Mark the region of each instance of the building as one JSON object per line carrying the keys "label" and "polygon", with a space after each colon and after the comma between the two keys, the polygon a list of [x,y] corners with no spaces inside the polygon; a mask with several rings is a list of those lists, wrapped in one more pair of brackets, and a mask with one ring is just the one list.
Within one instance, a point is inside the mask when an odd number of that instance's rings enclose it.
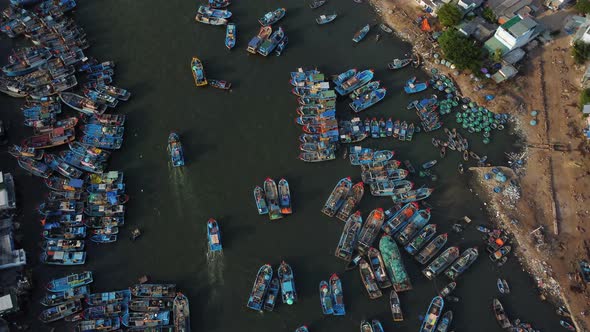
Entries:
{"label": "building", "polygon": [[538,36],[542,30],[538,23],[533,19],[529,17],[516,16],[499,26],[493,37],[486,41],[484,46],[491,55],[498,49],[500,49],[503,55],[517,48],[522,47]]}
{"label": "building", "polygon": [[572,44],[576,42],[577,41],[581,41],[585,43],[590,43],[590,20],[587,16],[582,23],[579,26],[573,36],[572,40]]}
{"label": "building", "polygon": [[16,208],[16,204],[14,182],[12,176],[8,173],[4,173],[0,172],[0,215]]}
{"label": "building", "polygon": [[487,6],[492,9],[493,13],[498,18],[498,23],[503,24],[505,23],[515,16],[529,16],[533,15],[539,9],[533,4],[533,0],[487,0]]}
{"label": "building", "polygon": [[471,12],[473,10],[481,6],[484,0],[460,0],[457,4],[460,9],[465,13]]}
{"label": "building", "polygon": [[437,16],[436,13],[440,7],[446,3],[450,3],[452,1],[450,0],[416,0],[417,3],[422,7],[424,11],[430,14],[435,17]]}
{"label": "building", "polygon": [[11,217],[9,217],[4,219],[0,219],[0,270],[26,265],[26,255],[24,249],[15,249],[12,233],[13,229],[13,221]]}
{"label": "building", "polygon": [[568,4],[572,2],[571,0],[546,0],[545,2],[545,6],[550,9],[556,11],[565,8]]}
{"label": "building", "polygon": [[509,79],[515,76],[518,72],[516,68],[511,65],[503,65],[501,69],[491,77],[496,83],[500,83]]}
{"label": "building", "polygon": [[465,35],[467,37],[471,37],[482,43],[489,39],[494,33],[497,27],[487,22],[486,20],[479,16],[477,16],[470,21],[465,21],[461,23],[458,27],[458,31]]}

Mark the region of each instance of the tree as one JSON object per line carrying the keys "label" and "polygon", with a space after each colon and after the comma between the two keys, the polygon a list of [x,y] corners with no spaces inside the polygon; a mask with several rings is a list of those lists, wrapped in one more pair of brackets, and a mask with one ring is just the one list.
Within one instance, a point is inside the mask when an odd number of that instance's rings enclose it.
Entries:
{"label": "tree", "polygon": [[455,30],[454,29],[450,29],[443,32],[443,34],[439,37],[438,41],[445,57],[453,63],[460,69],[469,69],[477,73],[481,67],[482,61],[482,52],[481,48],[475,45],[472,40],[465,37]]}
{"label": "tree", "polygon": [[488,7],[485,7],[483,10],[482,15],[484,19],[491,23],[496,23],[497,21],[497,19],[492,9]]}
{"label": "tree", "polygon": [[502,59],[502,50],[498,48],[496,49],[495,50],[493,56],[492,54],[492,59],[496,62],[500,62]]}
{"label": "tree", "polygon": [[590,0],[577,0],[575,7],[578,11],[584,14],[586,14],[590,13]]}
{"label": "tree", "polygon": [[584,106],[585,105],[590,103],[590,89],[585,89],[581,92],[580,97],[580,106],[582,110]]}
{"label": "tree", "polygon": [[574,44],[572,48],[572,56],[573,56],[576,63],[581,64],[585,63],[588,59],[590,56],[590,44],[587,44],[579,40],[574,43]]}
{"label": "tree", "polygon": [[442,25],[449,27],[457,25],[461,21],[462,15],[461,10],[455,5],[450,3],[446,3],[440,8],[437,13],[439,20]]}

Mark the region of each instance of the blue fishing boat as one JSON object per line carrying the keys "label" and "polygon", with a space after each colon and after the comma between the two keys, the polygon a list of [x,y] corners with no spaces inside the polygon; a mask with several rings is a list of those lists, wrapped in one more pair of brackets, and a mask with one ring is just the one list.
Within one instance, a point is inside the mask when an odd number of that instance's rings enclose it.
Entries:
{"label": "blue fishing boat", "polygon": [[358,70],[355,68],[351,69],[350,69],[338,75],[333,79],[333,83],[337,86],[341,85],[343,83],[357,74]]}
{"label": "blue fishing boat", "polygon": [[51,280],[46,286],[46,289],[51,292],[59,292],[67,290],[73,288],[82,286],[87,285],[93,282],[93,277],[92,272],[88,271],[83,271],[85,272],[71,274],[64,277]]}
{"label": "blue fishing boat", "polygon": [[358,239],[362,225],[362,217],[360,211],[358,211],[353,214],[349,216],[346,222],[344,227],[337,247],[335,252],[335,256],[349,262],[351,261],[354,249],[356,248]]}
{"label": "blue fishing boat", "polygon": [[184,158],[183,148],[178,134],[171,132],[168,138],[168,145],[167,149],[169,153],[173,167],[177,167],[184,166],[185,163]]}
{"label": "blue fishing boat", "polygon": [[270,178],[266,178],[266,179],[263,185],[264,190],[268,206],[269,206],[269,216],[270,220],[277,220],[283,218],[279,204],[278,199],[279,201],[277,185],[274,180]]}
{"label": "blue fishing boat", "polygon": [[304,325],[299,327],[294,331],[297,332],[309,332],[308,328],[306,328],[308,327]]}
{"label": "blue fishing boat", "polygon": [[210,218],[207,222],[207,234],[209,246],[209,249],[211,252],[220,251],[222,250],[221,238],[220,229],[216,220],[212,218]]}
{"label": "blue fishing boat", "polygon": [[285,35],[283,39],[277,46],[275,50],[275,54],[278,56],[280,56],[282,54],[288,43],[288,37]]}
{"label": "blue fishing boat", "polygon": [[86,256],[86,252],[80,251],[45,251],[40,256],[40,261],[45,264],[54,265],[81,265],[85,264]]}
{"label": "blue fishing boat", "polygon": [[19,52],[19,54],[14,54],[10,57],[15,61],[2,67],[2,70],[5,75],[10,77],[26,75],[33,72],[46,63],[52,56],[51,52],[44,48],[26,48],[23,52]]}
{"label": "blue fishing boat", "polygon": [[85,246],[85,240],[74,240],[56,239],[47,240],[43,241],[41,246],[43,250],[48,251],[82,251]]}
{"label": "blue fishing boat", "polygon": [[[365,321],[367,320],[362,320],[360,326],[360,331],[363,332],[375,332],[373,328],[370,323],[371,322]],[[358,0],[356,1],[360,1],[362,0]]]}
{"label": "blue fishing boat", "polygon": [[98,160],[91,155],[84,155],[84,156],[77,154],[72,151],[62,151],[58,154],[60,155],[60,160],[70,165],[80,169],[87,172],[94,173],[103,173],[106,166],[105,161]]}
{"label": "blue fishing boat", "polygon": [[418,211],[412,215],[408,221],[407,225],[400,232],[395,235],[395,239],[402,245],[406,245],[428,222],[431,216],[430,209],[424,209]]}
{"label": "blue fishing boat", "polygon": [[291,214],[292,212],[291,201],[291,197],[289,185],[286,179],[282,178],[281,178],[278,184],[279,204],[280,209],[282,214]]}
{"label": "blue fishing boat", "polygon": [[475,261],[478,257],[479,253],[477,247],[466,249],[461,255],[449,268],[445,273],[445,274],[449,279],[454,280],[467,270]]}
{"label": "blue fishing boat", "polygon": [[330,276],[329,282],[333,299],[333,314],[336,316],[340,316],[345,315],[346,311],[345,312],[345,307],[342,289],[342,285],[340,279],[336,273],[335,273]]}
{"label": "blue fishing boat", "polygon": [[365,70],[358,73],[341,84],[336,86],[335,89],[339,94],[343,96],[348,94],[366,84],[373,79],[374,74],[373,70]]}
{"label": "blue fishing boat", "polygon": [[280,289],[280,283],[278,277],[273,277],[270,283],[268,291],[266,295],[263,308],[268,311],[273,311],[276,304],[276,300],[277,300]]}
{"label": "blue fishing boat", "polygon": [[373,118],[370,122],[370,126],[371,138],[379,138],[379,123],[376,118]]}
{"label": "blue fishing boat", "polygon": [[380,84],[380,81],[372,81],[367,84],[353,91],[349,96],[352,100],[359,98],[364,95],[379,88]]}
{"label": "blue fishing boat", "polygon": [[371,325],[373,329],[373,332],[384,332],[382,325],[379,320],[374,319],[374,320],[371,321]]}
{"label": "blue fishing boat", "polygon": [[459,256],[459,248],[455,246],[450,247],[446,250],[428,265],[422,272],[427,278],[432,280],[434,278],[455,261]]}
{"label": "blue fishing boat", "polygon": [[107,105],[107,106],[112,108],[116,107],[119,101],[117,98],[108,94],[94,90],[86,89],[84,89],[83,92],[84,96],[98,103]]}
{"label": "blue fishing boat", "polygon": [[211,8],[219,9],[222,8],[228,7],[231,3],[231,1],[229,0],[209,0],[208,3]]}
{"label": "blue fishing boat", "polygon": [[413,185],[413,182],[406,180],[384,180],[375,182],[369,184],[370,189],[372,196],[390,196],[394,195],[398,193],[406,192],[412,189]]}
{"label": "blue fishing boat", "polygon": [[367,253],[368,262],[370,266],[374,273],[377,284],[379,288],[383,289],[391,287],[392,283],[390,279],[387,274],[385,264],[383,260],[382,256],[378,249],[370,247]]}
{"label": "blue fishing boat", "polygon": [[437,226],[435,224],[431,224],[424,227],[416,237],[409,243],[404,248],[410,255],[414,255],[424,246],[425,246],[428,241],[433,238],[436,233]]}
{"label": "blue fishing boat", "polygon": [[139,326],[144,328],[146,327],[150,327],[165,326],[169,324],[170,320],[170,311],[162,311],[155,313],[131,312],[125,313],[121,319],[121,321],[124,325],[128,327]]}
{"label": "blue fishing boat", "polygon": [[111,292],[95,293],[89,295],[86,299],[86,303],[91,306],[106,305],[119,302],[128,302],[131,298],[131,291],[127,289],[123,290]]}
{"label": "blue fishing boat", "polygon": [[349,105],[355,113],[360,112],[372,106],[383,99],[386,94],[386,88],[381,88],[376,90],[372,91],[367,94],[363,95],[356,99],[351,103]]}
{"label": "blue fishing boat", "polygon": [[419,189],[393,195],[391,197],[394,203],[406,203],[418,201],[427,198],[431,195],[434,190],[433,188],[419,188]]}
{"label": "blue fishing boat", "polygon": [[[271,35],[272,31],[272,27],[268,26],[269,27],[261,27],[257,35],[252,38],[249,42],[247,48],[248,53],[256,54],[258,49],[263,42]],[[292,77],[292,80],[296,79]]]}
{"label": "blue fishing boat", "polygon": [[269,26],[277,22],[284,17],[286,13],[286,9],[284,8],[279,8],[275,10],[267,13],[262,17],[258,19],[259,23],[263,26]]}
{"label": "blue fishing boat", "polygon": [[428,86],[427,82],[416,83],[416,77],[413,77],[407,81],[404,90],[407,94],[412,94],[420,92],[426,90]]}
{"label": "blue fishing boat", "polygon": [[112,318],[101,318],[89,320],[84,320],[77,323],[76,327],[76,331],[79,332],[104,331],[114,331],[120,328],[121,321],[120,317],[114,317]]}
{"label": "blue fishing boat", "polygon": [[64,201],[50,201],[40,204],[38,211],[42,216],[56,216],[64,214],[81,214],[84,208],[84,203],[73,200],[66,200]]}
{"label": "blue fishing boat", "polygon": [[124,140],[121,138],[103,135],[97,136],[87,135],[83,135],[80,139],[80,143],[84,145],[90,146],[102,149],[120,149]]}
{"label": "blue fishing boat", "polygon": [[236,32],[237,34],[236,25],[233,23],[229,23],[226,28],[225,45],[230,50],[235,46],[236,42]]}
{"label": "blue fishing boat", "polygon": [[436,166],[437,160],[431,160],[427,162],[426,161],[423,165],[422,163],[422,168],[424,169],[428,169],[434,166],[435,164]]}
{"label": "blue fishing boat", "polygon": [[257,311],[261,311],[264,303],[264,298],[268,290],[270,282],[272,278],[273,272],[272,266],[268,264],[264,264],[259,270],[257,275],[251,292],[248,300],[247,307]]}
{"label": "blue fishing boat", "polygon": [[112,243],[117,241],[117,235],[115,234],[95,234],[90,237],[90,240],[96,243]]}
{"label": "blue fishing boat", "polygon": [[352,182],[350,177],[347,177],[340,180],[335,187],[328,198],[321,211],[330,217],[334,216],[340,208],[346,199],[352,187]]}
{"label": "blue fishing boat", "polygon": [[182,332],[190,332],[190,311],[189,300],[185,295],[178,291],[173,301],[173,305],[174,327],[175,331]]}
{"label": "blue fishing boat", "polygon": [[99,124],[87,124],[81,127],[83,132],[87,135],[92,136],[104,136],[111,137],[122,138],[124,134],[124,126],[111,126]]}
{"label": "blue fishing boat", "polygon": [[25,157],[17,158],[18,165],[23,169],[29,172],[34,175],[41,177],[45,179],[49,178],[53,173],[53,169],[48,165],[40,161],[35,160],[31,158]]}
{"label": "blue fishing boat", "polygon": [[420,332],[434,332],[435,328],[442,313],[442,310],[444,306],[444,301],[442,297],[436,295],[432,300],[429,306],[422,323],[420,330]]}
{"label": "blue fishing boat", "polygon": [[320,301],[323,313],[326,315],[329,315],[334,313],[333,304],[333,300],[331,290],[327,281],[322,280],[319,285]]}
{"label": "blue fishing boat", "polygon": [[451,324],[453,317],[453,312],[449,310],[445,312],[439,322],[437,327],[436,332],[447,332]]}
{"label": "blue fishing boat", "polygon": [[197,13],[195,17],[195,21],[205,24],[218,26],[220,25],[224,25],[228,23],[228,20],[223,18],[217,18]]}
{"label": "blue fishing boat", "polygon": [[268,56],[277,46],[284,38],[285,37],[284,30],[280,27],[272,33],[268,39],[263,42],[260,46],[257,51],[260,54],[264,56]]}
{"label": "blue fishing boat", "polygon": [[68,106],[84,114],[91,115],[101,115],[107,110],[107,105],[98,103],[88,98],[69,92],[63,92],[59,94],[60,99]]}
{"label": "blue fishing boat", "polygon": [[124,205],[94,205],[88,204],[86,208],[84,209],[84,213],[89,216],[99,217],[108,216],[120,216],[124,215],[125,208]]}
{"label": "blue fishing boat", "polygon": [[53,306],[68,302],[68,301],[79,300],[83,299],[87,296],[89,292],[89,288],[86,286],[79,287],[73,288],[58,292],[52,293],[48,293],[41,299],[40,303],[44,306]]}
{"label": "blue fishing boat", "polygon": [[281,287],[282,299],[283,303],[290,305],[294,304],[297,300],[297,296],[294,279],[294,274],[292,269],[289,264],[284,261],[282,261],[277,271],[278,277],[280,281]]}
{"label": "blue fishing boat", "polygon": [[83,173],[82,171],[77,169],[71,165],[67,163],[61,159],[52,154],[46,154],[44,157],[45,161],[50,168],[64,176],[71,178],[78,178],[82,177]]}
{"label": "blue fishing boat", "polygon": [[370,30],[370,25],[368,24],[364,26],[361,29],[355,33],[352,40],[356,43],[361,42],[359,41],[363,40]]}
{"label": "blue fishing boat", "polygon": [[84,181],[80,179],[66,179],[61,177],[53,176],[45,179],[45,183],[48,188],[55,191],[70,191],[74,192],[83,191]]}
{"label": "blue fishing boat", "polygon": [[[100,92],[106,93],[122,101],[126,101],[130,98],[131,94],[128,90],[116,87],[117,86],[102,85],[100,85],[94,88]],[[121,122],[124,122],[125,116],[126,115],[109,115],[112,116],[116,117],[120,117],[124,120]],[[120,123],[120,125],[123,125],[123,123]]]}
{"label": "blue fishing boat", "polygon": [[264,191],[260,186],[256,186],[254,189],[254,195],[255,201],[258,211],[259,215],[267,214],[269,210],[266,201],[266,197]]}
{"label": "blue fishing boat", "polygon": [[171,298],[175,296],[176,292],[176,284],[136,284],[130,288],[131,293],[133,297],[149,298]]}
{"label": "blue fishing boat", "polygon": [[336,12],[332,14],[328,14],[328,15],[323,14],[316,18],[316,23],[320,25],[326,24],[332,22],[337,16]]}
{"label": "blue fishing boat", "polygon": [[203,5],[199,6],[197,13],[210,18],[226,19],[231,18],[232,14],[231,12],[227,10],[215,9],[205,5]]}
{"label": "blue fishing boat", "polygon": [[127,301],[122,303],[115,303],[104,305],[88,307],[83,312],[83,317],[86,319],[90,319],[109,318],[118,317],[128,312],[129,310]]}
{"label": "blue fishing boat", "polygon": [[48,323],[53,322],[74,314],[82,310],[82,306],[80,300],[72,300],[54,307],[49,308],[42,311],[38,318],[44,323]]}
{"label": "blue fishing boat", "polygon": [[78,227],[55,227],[47,228],[49,224],[45,225],[45,229],[42,234],[44,238],[49,240],[54,239],[82,239],[86,237],[86,227],[82,226]]}
{"label": "blue fishing boat", "polygon": [[429,244],[416,255],[415,258],[419,263],[424,264],[426,263],[439,252],[446,243],[448,239],[448,233],[444,233],[439,235],[433,240]]}
{"label": "blue fishing boat", "polygon": [[125,184],[121,183],[103,183],[99,184],[92,184],[87,186],[86,191],[89,193],[105,193],[111,191],[116,191],[121,194],[125,192]]}

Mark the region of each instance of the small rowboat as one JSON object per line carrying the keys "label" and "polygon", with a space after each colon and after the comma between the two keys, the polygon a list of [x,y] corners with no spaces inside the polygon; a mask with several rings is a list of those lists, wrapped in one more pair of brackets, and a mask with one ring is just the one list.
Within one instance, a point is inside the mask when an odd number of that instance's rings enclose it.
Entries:
{"label": "small rowboat", "polygon": [[320,16],[316,18],[316,23],[320,25],[326,24],[332,22],[337,16],[336,12],[332,14],[326,15],[320,15]]}

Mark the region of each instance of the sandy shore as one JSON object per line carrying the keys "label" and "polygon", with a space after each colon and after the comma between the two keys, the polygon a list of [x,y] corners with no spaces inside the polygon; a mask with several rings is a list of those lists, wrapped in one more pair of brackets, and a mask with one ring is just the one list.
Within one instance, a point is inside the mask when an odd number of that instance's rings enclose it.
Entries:
{"label": "sandy shore", "polygon": [[[521,199],[513,203],[508,202],[503,195],[491,192],[490,182],[481,180],[487,169],[474,169],[476,189],[488,202],[490,217],[512,233],[518,245],[517,256],[537,282],[541,295],[568,307],[578,330],[582,331],[590,326],[589,316],[584,316],[581,312],[590,312],[590,291],[580,279],[576,267],[578,259],[588,258],[590,251],[590,237],[586,232],[585,220],[590,220],[590,213],[587,205],[586,188],[590,188],[590,146],[581,133],[581,115],[578,107],[579,83],[585,69],[574,64],[569,52],[570,38],[562,32],[551,43],[537,47],[524,60],[518,77],[499,86],[492,82],[484,83],[484,88],[477,91],[469,73],[463,72],[455,75],[446,68],[433,63],[433,54],[440,52],[414,22],[415,18],[423,14],[414,0],[370,0],[372,5],[386,23],[396,30],[396,34],[413,45],[414,51],[422,56],[427,71],[434,68],[454,78],[463,95],[484,105],[493,111],[511,114],[514,120],[514,129],[521,138],[527,161],[523,173],[515,177],[521,187]],[[539,20],[554,30],[559,28],[565,13],[540,15]],[[538,111],[537,126],[529,125],[532,110]],[[496,95],[495,101],[486,103],[483,97],[488,94]],[[540,229],[532,235],[532,230]],[[515,218],[519,224],[512,223]]]}

